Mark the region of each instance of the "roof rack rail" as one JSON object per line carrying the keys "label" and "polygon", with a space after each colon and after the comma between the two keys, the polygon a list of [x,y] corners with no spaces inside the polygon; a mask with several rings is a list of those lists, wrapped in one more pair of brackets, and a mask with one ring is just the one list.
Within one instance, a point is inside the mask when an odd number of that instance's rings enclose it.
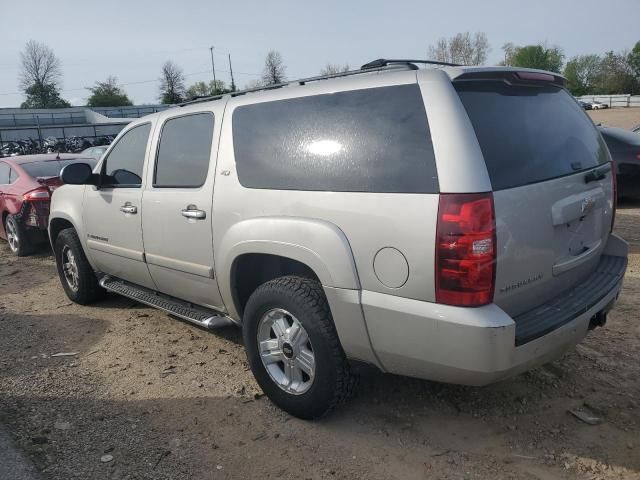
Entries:
{"label": "roof rack rail", "polygon": [[425,64],[445,66],[463,66],[463,65],[454,63],[429,60],[403,59],[384,59],[380,58],[367,63],[361,66],[361,70],[367,70],[375,68],[379,68],[395,64],[400,64],[413,65],[417,63],[421,64]]}
{"label": "roof rack rail", "polygon": [[446,66],[461,66],[457,64],[427,60],[400,60],[378,59],[363,65],[360,69],[299,79],[283,83],[263,86],[226,93],[217,95],[198,97],[192,100],[177,105],[180,107],[193,104],[217,100],[227,96],[235,97],[249,93],[276,89],[292,85],[303,85],[312,82],[343,77],[386,70],[391,66],[404,66],[409,69],[414,70],[418,68],[414,63],[419,63]]}

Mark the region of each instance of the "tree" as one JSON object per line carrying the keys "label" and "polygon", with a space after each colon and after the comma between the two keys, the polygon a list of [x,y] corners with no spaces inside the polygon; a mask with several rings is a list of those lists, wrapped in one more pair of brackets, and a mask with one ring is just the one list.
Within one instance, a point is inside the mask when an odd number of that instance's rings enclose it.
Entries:
{"label": "tree", "polygon": [[578,96],[598,93],[599,82],[602,70],[602,60],[599,55],[592,54],[590,55],[583,55],[572,58],[566,65],[564,71],[564,75],[567,80],[567,86],[573,95]]}
{"label": "tree", "polygon": [[185,81],[182,69],[174,63],[168,60],[162,67],[162,74],[160,78],[160,94],[159,98],[162,104],[174,104],[183,102],[185,97]]}
{"label": "tree", "polygon": [[286,81],[286,68],[279,52],[273,50],[268,53],[266,58],[262,76],[262,81],[264,85],[273,85],[283,83]]}
{"label": "tree", "polygon": [[342,65],[336,64],[327,63],[324,68],[321,69],[320,75],[332,75],[340,73],[348,72],[350,70],[350,66],[347,64]]}
{"label": "tree", "polygon": [[201,81],[195,83],[188,88],[185,95],[188,100],[192,100],[196,98],[203,97],[213,96],[231,92],[235,90],[227,88],[224,82],[220,80],[216,80],[215,89],[213,80],[208,83]]}
{"label": "tree", "polygon": [[48,46],[33,40],[26,42],[24,51],[20,53],[21,65],[19,77],[20,86],[27,97],[21,108],[57,108],[69,106],[67,102],[60,97],[59,85],[62,74],[60,61]]}
{"label": "tree", "polygon": [[442,62],[463,64],[464,65],[477,65],[484,64],[487,60],[488,54],[490,47],[486,34],[483,32],[476,32],[473,36],[468,32],[459,33],[449,39],[443,38],[439,39],[436,45],[429,46],[428,54],[431,59]]}
{"label": "tree", "polygon": [[537,45],[529,45],[522,47],[515,47],[509,63],[513,66],[519,67],[541,69],[559,73],[562,67],[564,56],[562,50],[558,47],[546,47],[539,44]]}
{"label": "tree", "polygon": [[638,41],[633,48],[629,54],[627,60],[636,78],[640,81],[640,41]]}
{"label": "tree", "polygon": [[117,78],[113,76],[109,76],[104,82],[96,82],[94,86],[87,89],[91,92],[91,96],[88,99],[87,106],[94,107],[125,106],[133,105],[131,101],[123,90],[118,85]]}
{"label": "tree", "polygon": [[72,106],[67,101],[61,98],[57,89],[54,84],[41,84],[37,83],[27,88],[25,91],[27,98],[21,105],[22,109],[31,108],[64,108]]}
{"label": "tree", "polygon": [[640,92],[640,80],[635,76],[633,66],[628,62],[629,54],[626,52],[616,53],[612,51],[608,51],[602,59],[600,72],[597,83],[597,93],[608,94],[636,94]]}

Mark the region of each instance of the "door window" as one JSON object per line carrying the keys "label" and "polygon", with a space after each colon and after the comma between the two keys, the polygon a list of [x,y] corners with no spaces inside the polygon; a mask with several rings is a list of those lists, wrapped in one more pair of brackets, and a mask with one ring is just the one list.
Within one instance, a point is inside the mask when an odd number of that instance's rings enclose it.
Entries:
{"label": "door window", "polygon": [[158,150],[154,180],[154,187],[171,187],[194,188],[200,187],[205,183],[209,166],[214,124],[214,116],[210,113],[201,113],[183,116],[167,120],[162,129],[160,143]]}
{"label": "door window", "polygon": [[126,187],[135,188],[140,186],[142,182],[142,174],[146,148],[151,127],[148,123],[133,128],[125,133],[114,146],[105,160],[102,169],[103,174],[102,185],[109,187]]}

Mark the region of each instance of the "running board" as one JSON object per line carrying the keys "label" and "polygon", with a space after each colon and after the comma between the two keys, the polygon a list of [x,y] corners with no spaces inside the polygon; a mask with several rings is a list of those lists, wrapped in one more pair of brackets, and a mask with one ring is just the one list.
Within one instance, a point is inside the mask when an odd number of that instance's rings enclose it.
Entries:
{"label": "running board", "polygon": [[125,281],[114,277],[105,276],[99,282],[102,287],[107,290],[129,298],[146,305],[157,308],[182,319],[206,328],[211,329],[236,324],[233,320],[221,313],[206,309],[183,301]]}

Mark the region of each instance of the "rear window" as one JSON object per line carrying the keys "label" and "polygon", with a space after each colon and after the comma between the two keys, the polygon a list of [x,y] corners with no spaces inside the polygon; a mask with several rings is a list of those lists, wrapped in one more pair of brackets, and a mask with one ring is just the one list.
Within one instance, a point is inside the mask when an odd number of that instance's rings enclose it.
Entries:
{"label": "rear window", "polygon": [[571,174],[594,167],[608,161],[606,146],[591,121],[579,105],[565,90],[554,86],[520,86],[508,85],[503,82],[480,81],[455,83],[455,87],[472,123],[487,166],[493,189],[498,190],[525,185]]}
{"label": "rear window", "polygon": [[433,150],[423,102],[417,85],[413,84],[334,93],[261,103],[238,107],[233,114],[234,149],[239,181],[244,187],[292,190],[415,193],[437,193],[438,187]]}
{"label": "rear window", "polygon": [[78,159],[57,160],[39,161],[26,163],[22,163],[21,166],[29,176],[33,178],[42,177],[50,177],[59,176],[61,169],[67,165],[75,163],[85,163],[91,166],[92,170],[96,166],[97,160],[93,158],[76,158]]}

